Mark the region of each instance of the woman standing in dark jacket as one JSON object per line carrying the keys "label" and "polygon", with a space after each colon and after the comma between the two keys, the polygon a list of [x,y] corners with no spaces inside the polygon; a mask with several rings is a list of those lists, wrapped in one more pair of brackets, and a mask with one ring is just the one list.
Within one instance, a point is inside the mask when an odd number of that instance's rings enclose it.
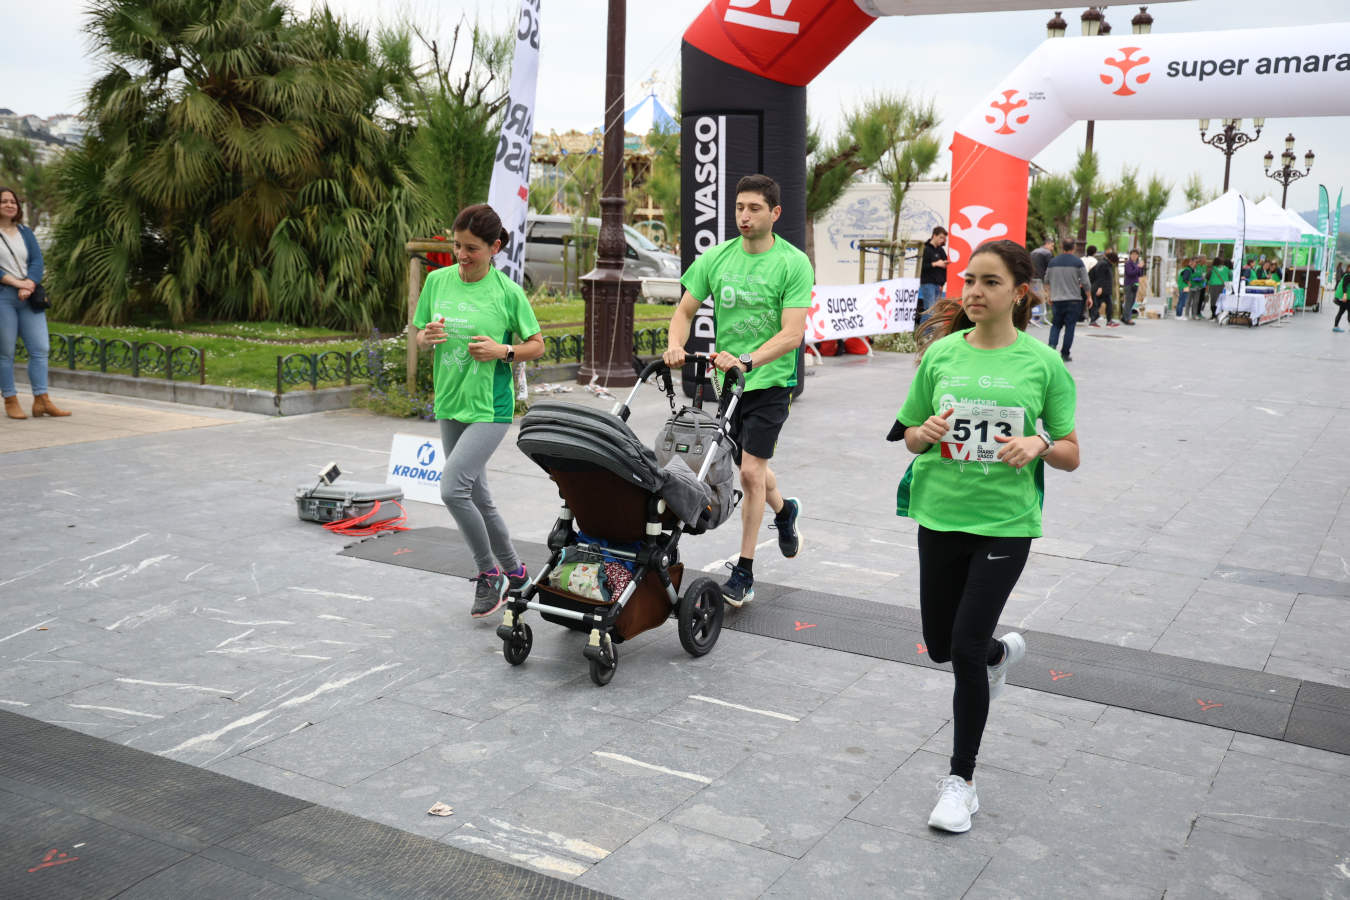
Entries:
{"label": "woman standing in dark jacket", "polygon": [[1112,301],[1116,272],[1115,265],[1118,260],[1116,254],[1109,252],[1097,256],[1097,261],[1089,273],[1091,295],[1091,314],[1090,327],[1100,327],[1098,320],[1102,308],[1104,307],[1108,327],[1117,327],[1119,323],[1112,320]]}
{"label": "woman standing in dark jacket", "polygon": [[5,413],[12,419],[27,419],[18,400],[14,377],[14,358],[17,339],[22,336],[29,359],[27,370],[33,398],[32,415],[69,416],[69,412],[58,408],[50,401],[47,392],[49,341],[45,312],[33,309],[28,301],[44,276],[43,257],[33,232],[22,224],[22,208],[15,190],[0,186],[0,393],[4,396]]}

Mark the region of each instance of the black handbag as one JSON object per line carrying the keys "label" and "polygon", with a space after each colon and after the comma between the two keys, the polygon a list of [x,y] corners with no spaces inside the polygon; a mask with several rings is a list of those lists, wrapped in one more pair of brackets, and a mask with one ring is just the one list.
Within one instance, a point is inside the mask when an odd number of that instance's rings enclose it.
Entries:
{"label": "black handbag", "polygon": [[26,301],[30,308],[36,312],[43,312],[50,308],[51,303],[42,284],[38,283]]}
{"label": "black handbag", "polygon": [[[52,306],[43,286],[39,282],[26,301],[30,308],[36,312],[43,312]],[[17,264],[19,259],[6,239],[0,234],[0,239],[4,244],[13,262]]]}

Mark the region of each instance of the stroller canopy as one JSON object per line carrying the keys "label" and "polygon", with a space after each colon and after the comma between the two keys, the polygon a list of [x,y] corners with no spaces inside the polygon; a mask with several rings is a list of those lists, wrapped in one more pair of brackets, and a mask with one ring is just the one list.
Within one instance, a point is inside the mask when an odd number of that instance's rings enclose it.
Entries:
{"label": "stroller canopy", "polygon": [[533,405],[522,419],[517,444],[518,448],[548,472],[557,461],[568,460],[599,466],[646,491],[658,492],[666,480],[653,450],[637,437],[623,420],[611,413],[556,401],[544,400]]}

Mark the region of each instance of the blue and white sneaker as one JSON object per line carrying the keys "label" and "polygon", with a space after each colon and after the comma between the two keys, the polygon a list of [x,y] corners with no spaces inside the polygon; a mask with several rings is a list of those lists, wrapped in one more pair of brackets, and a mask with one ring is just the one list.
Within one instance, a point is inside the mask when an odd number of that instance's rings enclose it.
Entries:
{"label": "blue and white sneaker", "polygon": [[785,498],[783,508],[775,517],[769,527],[778,531],[778,542],[782,555],[787,558],[792,558],[799,554],[801,543],[801,535],[797,524],[803,507],[797,497]]}
{"label": "blue and white sneaker", "polygon": [[732,563],[726,563],[727,567],[731,569],[732,573],[728,580],[722,586],[722,593],[725,602],[734,607],[739,608],[744,604],[752,601],[754,595],[752,574],[739,566]]}

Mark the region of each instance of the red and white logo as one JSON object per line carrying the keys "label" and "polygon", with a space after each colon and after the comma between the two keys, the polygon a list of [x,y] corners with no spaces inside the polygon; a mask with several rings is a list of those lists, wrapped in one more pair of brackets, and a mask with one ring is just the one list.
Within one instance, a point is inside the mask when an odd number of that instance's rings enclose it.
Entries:
{"label": "red and white logo", "polygon": [[[725,22],[776,33],[796,35],[800,30],[800,23],[786,17],[792,0],[769,0],[765,2],[758,0],[729,0],[729,6],[724,15]],[[755,12],[748,11],[757,8],[767,7],[768,16],[761,11]]]}
{"label": "red and white logo", "polygon": [[811,340],[816,341],[824,340],[825,336],[821,304],[817,296],[817,292],[813,288],[812,295],[812,303],[808,313],[808,324],[813,334]]}
{"label": "red and white logo", "polygon": [[[1109,57],[1104,60],[1104,64],[1118,70],[1119,84],[1113,94],[1128,97],[1137,93],[1133,88],[1147,83],[1151,73],[1144,71],[1134,72],[1135,69],[1150,62],[1150,57],[1144,55],[1134,59],[1134,54],[1140,52],[1140,47],[1123,47],[1118,50],[1122,58]],[[1100,81],[1107,86],[1116,85],[1117,72],[1105,72],[1099,74]]]}
{"label": "red and white logo", "polygon": [[1023,99],[1014,100],[1019,91],[1014,90],[1004,90],[1002,94],[1002,100],[996,100],[990,103],[990,107],[998,111],[1002,116],[986,114],[985,119],[986,123],[1000,126],[995,130],[995,134],[1013,134],[1016,130],[1013,125],[1025,125],[1029,119],[1029,113],[1021,113],[1013,116],[1014,111],[1027,107],[1027,100]]}

